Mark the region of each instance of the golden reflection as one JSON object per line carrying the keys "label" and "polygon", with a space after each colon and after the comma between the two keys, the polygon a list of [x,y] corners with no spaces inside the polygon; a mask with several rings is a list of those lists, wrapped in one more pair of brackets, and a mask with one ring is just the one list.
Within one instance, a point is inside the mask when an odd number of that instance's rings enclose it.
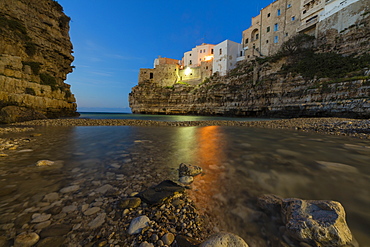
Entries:
{"label": "golden reflection", "polygon": [[225,155],[224,148],[226,145],[225,135],[223,135],[221,127],[217,126],[208,126],[206,127],[198,128],[196,139],[197,139],[197,149],[195,152],[196,164],[202,167],[204,171],[203,175],[195,177],[191,194],[193,199],[202,211],[209,211],[209,206],[214,205],[217,195],[220,191],[221,178],[224,178],[224,168],[223,164],[225,160]]}

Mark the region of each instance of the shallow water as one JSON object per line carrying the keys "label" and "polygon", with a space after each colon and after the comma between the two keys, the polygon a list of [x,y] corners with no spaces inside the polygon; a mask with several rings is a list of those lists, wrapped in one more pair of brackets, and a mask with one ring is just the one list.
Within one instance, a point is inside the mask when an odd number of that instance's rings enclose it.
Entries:
{"label": "shallow water", "polygon": [[[97,127],[37,127],[35,132],[43,134],[32,139],[27,146],[17,150],[8,157],[0,158],[0,186],[15,185],[17,190],[0,198],[0,224],[7,224],[11,218],[42,198],[45,194],[56,191],[65,186],[76,183],[89,189],[91,181],[103,179],[107,174],[107,164],[123,164],[126,175],[134,171],[133,162],[147,163],[152,173],[162,174],[162,180],[176,177],[176,169],[180,163],[189,163],[203,167],[205,174],[194,179],[192,194],[202,210],[211,216],[223,218],[218,229],[231,231],[241,235],[251,246],[255,246],[263,240],[256,216],[256,198],[263,194],[272,193],[285,198],[292,197],[317,200],[321,199],[334,200],[341,202],[345,209],[349,226],[360,246],[370,246],[370,141],[351,138],[315,134],[283,130],[255,129],[236,127],[164,127],[101,126]],[[37,170],[34,164],[40,159],[59,160],[63,161],[63,168]],[[11,136],[24,135],[20,133]]]}

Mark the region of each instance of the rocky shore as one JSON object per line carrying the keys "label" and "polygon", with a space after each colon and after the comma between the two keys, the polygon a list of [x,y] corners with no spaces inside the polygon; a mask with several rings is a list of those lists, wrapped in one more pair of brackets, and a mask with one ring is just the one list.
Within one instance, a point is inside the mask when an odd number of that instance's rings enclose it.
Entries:
{"label": "rocky shore", "polygon": [[349,136],[366,139],[370,139],[370,119],[364,119],[332,118],[295,118],[291,119],[286,119],[266,121],[226,121],[222,120],[200,121],[178,121],[174,122],[166,121],[138,120],[106,119],[57,119],[37,120],[14,124],[12,125],[29,126],[122,126],[126,125],[131,126],[170,126],[174,127],[185,126],[229,126],[252,127],[261,128],[284,129],[288,129],[304,131],[310,131],[334,135]]}
{"label": "rocky shore", "polygon": [[[138,246],[142,247],[167,246],[187,247],[202,246],[225,246],[223,245],[207,245],[207,241],[241,241],[239,245],[229,246],[249,246],[241,239],[236,235],[225,233],[217,233],[217,222],[200,213],[195,204],[187,192],[195,174],[179,174],[181,177],[174,177],[169,174],[160,173],[145,162],[135,161],[135,154],[125,153],[122,159],[104,165],[104,172],[82,166],[69,171],[72,175],[69,183],[60,184],[53,193],[40,193],[30,202],[17,204],[15,208],[7,208],[17,197],[12,196],[17,188],[11,185],[3,186],[0,192],[3,199],[0,208],[3,215],[0,219],[0,227],[4,236],[0,238],[0,246]],[[197,121],[175,122],[132,120],[107,120],[73,119],[39,120],[2,126],[0,130],[1,137],[0,150],[1,159],[14,154],[15,150],[21,151],[28,150],[37,139],[34,126],[106,126],[121,125],[144,126],[208,126],[212,125],[283,129],[290,129],[298,131],[308,131],[370,139],[370,120],[331,118],[308,118],[265,121]],[[315,246],[313,237],[317,232],[306,232],[305,236],[296,235],[291,222],[294,218],[289,218],[299,206],[290,207],[292,200],[273,197],[265,197],[259,200],[262,218],[270,225],[272,217],[277,228],[269,228],[277,237],[274,242],[286,246]],[[179,190],[157,203],[142,196],[151,188],[157,191],[164,191],[157,188],[166,178],[180,183]],[[63,171],[64,162],[47,160],[38,162],[28,169],[41,169],[44,176],[53,175]],[[330,239],[322,246],[357,246],[351,240],[349,230],[345,228],[344,237],[340,236],[335,240]],[[329,218],[339,211],[333,211],[334,206],[325,205],[321,208]],[[303,204],[311,203],[315,213],[321,202],[313,202],[294,199],[294,203]],[[124,169],[126,162],[135,162],[135,168],[128,171]],[[302,211],[298,216],[313,219],[309,212]],[[10,138],[12,132],[23,132],[22,137]],[[94,173],[103,174],[100,179],[91,179]],[[251,243],[245,239],[250,246],[262,246]],[[330,222],[321,219],[327,227]],[[340,205],[340,215],[345,215]],[[169,185],[165,188],[173,191]],[[21,210],[19,215],[14,210]],[[340,218],[337,222],[344,222]],[[309,224],[320,224],[315,222]]]}

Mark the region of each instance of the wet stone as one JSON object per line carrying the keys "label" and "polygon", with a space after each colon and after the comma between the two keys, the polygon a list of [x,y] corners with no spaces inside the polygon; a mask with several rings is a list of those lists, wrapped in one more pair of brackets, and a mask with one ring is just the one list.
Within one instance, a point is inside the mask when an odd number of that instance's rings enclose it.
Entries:
{"label": "wet stone", "polygon": [[188,176],[195,176],[201,174],[203,171],[201,167],[189,164],[181,163],[179,166],[179,177]]}
{"label": "wet stone", "polygon": [[113,189],[114,187],[112,185],[106,184],[102,186],[95,190],[95,192],[99,193],[104,194],[108,191]]}
{"label": "wet stone", "polygon": [[40,238],[39,235],[33,232],[31,233],[22,233],[18,235],[15,239],[14,243],[14,247],[30,247],[37,243],[38,242]]}
{"label": "wet stone", "polygon": [[2,186],[0,189],[0,196],[5,196],[11,194],[17,190],[17,186],[15,185],[4,185],[6,186]]}
{"label": "wet stone", "polygon": [[66,235],[71,229],[71,226],[64,224],[55,224],[57,225],[52,225],[42,230],[40,234],[41,238],[51,237],[60,236]]}
{"label": "wet stone", "polygon": [[107,213],[103,213],[99,215],[93,220],[88,224],[89,227],[93,229],[99,227],[105,222],[106,214]]}
{"label": "wet stone", "polygon": [[165,245],[171,245],[175,238],[173,234],[171,233],[166,233],[161,239]]}
{"label": "wet stone", "polygon": [[176,194],[184,192],[185,190],[183,187],[170,180],[167,180],[163,181],[159,184],[144,191],[139,193],[138,196],[145,202],[152,205],[159,204],[163,202],[166,199]]}
{"label": "wet stone", "polygon": [[80,186],[76,185],[71,185],[73,186],[69,186],[61,189],[60,192],[63,193],[69,193],[74,192],[80,189]]}
{"label": "wet stone", "polygon": [[38,215],[40,214],[35,214],[31,217],[33,218],[31,222],[32,223],[38,223],[46,221],[50,219],[51,218],[51,214],[44,214]]}
{"label": "wet stone", "polygon": [[90,208],[85,211],[84,210],[84,215],[88,216],[91,215],[92,215],[100,211],[101,210],[100,207],[92,207],[94,208]]}
{"label": "wet stone", "polygon": [[77,206],[73,205],[71,205],[63,207],[62,212],[65,213],[69,213],[77,210]]}
{"label": "wet stone", "polygon": [[35,229],[40,230],[45,228],[51,225],[51,221],[49,220],[47,221],[46,221],[39,223],[34,226]]}
{"label": "wet stone", "polygon": [[55,192],[53,192],[45,195],[43,200],[49,202],[53,202],[58,200],[59,198],[59,194]]}
{"label": "wet stone", "polygon": [[63,246],[64,240],[64,238],[62,237],[48,237],[39,241],[39,244],[38,242],[37,247],[59,247]]}

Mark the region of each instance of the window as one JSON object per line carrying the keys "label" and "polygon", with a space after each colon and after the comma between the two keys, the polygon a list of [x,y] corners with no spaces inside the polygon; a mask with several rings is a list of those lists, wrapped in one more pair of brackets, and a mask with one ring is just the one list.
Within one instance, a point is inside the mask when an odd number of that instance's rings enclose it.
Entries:
{"label": "window", "polygon": [[200,50],[200,53],[202,53],[202,50]]}
{"label": "window", "polygon": [[278,36],[275,36],[274,39],[274,43],[278,43]]}
{"label": "window", "polygon": [[255,36],[255,40],[258,40],[259,39],[259,35],[258,32]]}
{"label": "window", "polygon": [[192,65],[192,60],[190,60],[189,63],[189,65]]}
{"label": "window", "polygon": [[304,9],[303,14],[306,14],[307,10],[305,10]]}
{"label": "window", "polygon": [[150,73],[150,79],[153,79],[154,75],[153,73]]}
{"label": "window", "polygon": [[274,26],[274,31],[278,31],[279,29],[279,25],[276,23]]}
{"label": "window", "polygon": [[219,55],[222,55],[222,49],[220,47],[219,51]]}
{"label": "window", "polygon": [[249,39],[247,37],[245,40],[245,44],[249,43]]}
{"label": "window", "polygon": [[213,48],[212,50],[211,48],[211,54],[215,53],[214,52]]}
{"label": "window", "polygon": [[204,49],[203,52],[206,53],[206,49]]}
{"label": "window", "polygon": [[285,35],[287,38],[289,34],[287,33],[285,33]]}
{"label": "window", "polygon": [[270,17],[272,15],[269,13],[268,12],[267,17]]}
{"label": "window", "polygon": [[191,56],[191,53],[188,55]]}
{"label": "window", "polygon": [[295,20],[295,16],[292,16],[291,19],[291,21],[294,21]]}
{"label": "window", "polygon": [[291,6],[291,4],[287,4],[287,8],[290,8]]}
{"label": "window", "polygon": [[277,16],[280,16],[281,14],[281,10],[279,8],[277,11]]}
{"label": "window", "polygon": [[240,56],[243,56],[243,51],[240,51]]}
{"label": "window", "polygon": [[266,44],[269,43],[269,40],[266,40]]}
{"label": "window", "polygon": [[269,32],[270,32],[270,26],[268,26],[266,31]]}

